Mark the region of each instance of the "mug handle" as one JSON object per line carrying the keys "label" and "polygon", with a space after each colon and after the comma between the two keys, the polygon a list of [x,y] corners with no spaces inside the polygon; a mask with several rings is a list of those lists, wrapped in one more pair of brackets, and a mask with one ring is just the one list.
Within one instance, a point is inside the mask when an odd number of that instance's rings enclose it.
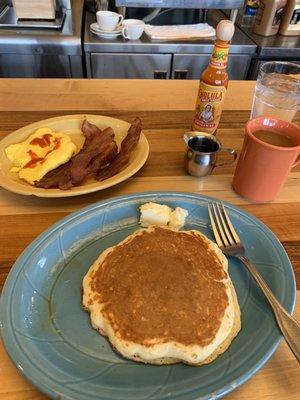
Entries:
{"label": "mug handle", "polygon": [[228,153],[233,156],[233,160],[229,161],[230,162],[226,162],[219,164],[217,164],[213,167],[217,167],[233,164],[237,158],[237,154],[236,150],[235,150],[231,148],[221,148],[220,152],[221,151],[223,151]]}
{"label": "mug handle", "polygon": [[123,27],[122,30],[122,34],[125,39],[129,39],[128,35],[126,33],[126,27]]}
{"label": "mug handle", "polygon": [[300,152],[298,156],[299,157],[297,157],[295,162],[292,166],[292,168],[296,167],[299,163],[300,165]]}
{"label": "mug handle", "polygon": [[119,20],[118,25],[119,25],[123,22],[124,18],[120,13],[119,16]]}

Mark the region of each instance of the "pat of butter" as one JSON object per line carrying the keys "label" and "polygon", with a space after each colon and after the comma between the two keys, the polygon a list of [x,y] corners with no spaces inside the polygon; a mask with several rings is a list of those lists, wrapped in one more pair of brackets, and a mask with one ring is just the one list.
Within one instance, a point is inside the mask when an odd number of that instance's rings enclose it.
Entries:
{"label": "pat of butter", "polygon": [[140,208],[141,215],[140,216],[140,222],[141,226],[146,227],[154,225],[159,226],[167,226],[173,229],[177,230],[183,227],[185,223],[185,220],[188,215],[188,211],[177,206],[174,210],[168,206],[150,202],[142,205]]}
{"label": "pat of butter", "polygon": [[182,228],[184,226],[186,218],[188,215],[188,211],[182,208],[178,207],[176,207],[174,211],[172,211],[170,219],[169,224],[168,224],[170,228],[178,230]]}
{"label": "pat of butter", "polygon": [[141,206],[140,209],[141,214],[140,218],[140,222],[143,227],[147,227],[151,225],[156,225],[165,226],[169,223],[170,219],[171,212],[172,212],[171,208],[166,205],[162,205],[155,203],[150,202]]}

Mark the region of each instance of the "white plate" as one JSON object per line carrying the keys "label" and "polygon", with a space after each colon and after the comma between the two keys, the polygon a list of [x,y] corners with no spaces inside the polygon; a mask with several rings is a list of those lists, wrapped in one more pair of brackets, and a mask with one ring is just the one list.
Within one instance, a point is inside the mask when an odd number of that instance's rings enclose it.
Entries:
{"label": "white plate", "polygon": [[108,34],[112,34],[121,33],[122,31],[122,27],[118,26],[115,30],[111,31],[106,31],[101,29],[97,23],[93,23],[90,25],[90,29],[95,32],[99,33]]}
{"label": "white plate", "polygon": [[108,39],[111,38],[115,38],[121,35],[121,33],[115,33],[117,34],[109,33],[102,33],[91,30],[92,33],[100,37]]}
{"label": "white plate", "polygon": [[142,132],[140,139],[134,151],[132,152],[129,165],[120,172],[110,178],[103,181],[98,181],[91,177],[86,180],[82,185],[66,190],[37,188],[24,181],[19,178],[17,173],[10,172],[11,164],[5,153],[5,148],[9,145],[23,141],[36,130],[41,127],[48,127],[54,130],[66,133],[70,135],[74,143],[79,147],[83,144],[84,138],[81,129],[81,125],[85,117],[90,122],[96,125],[101,129],[108,127],[112,127],[115,133],[116,141],[118,145],[126,135],[130,125],[129,123],[121,120],[105,116],[84,114],[77,114],[51,118],[36,122],[19,129],[4,138],[0,143],[0,186],[10,191],[25,195],[34,195],[40,197],[65,197],[81,195],[101,190],[115,185],[127,179],[137,172],[143,165],[147,159],[149,152],[149,145],[147,140]]}

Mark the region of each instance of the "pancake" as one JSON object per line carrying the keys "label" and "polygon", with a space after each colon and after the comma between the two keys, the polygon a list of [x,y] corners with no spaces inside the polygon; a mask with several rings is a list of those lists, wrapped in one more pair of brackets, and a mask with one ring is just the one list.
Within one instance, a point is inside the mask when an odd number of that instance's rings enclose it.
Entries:
{"label": "pancake", "polygon": [[235,291],[227,271],[228,265],[226,258],[216,244],[197,231],[177,231],[167,228],[154,226],[136,232],[117,245],[105,250],[90,268],[83,280],[83,306],[90,314],[92,326],[108,338],[114,349],[125,357],[137,361],[154,364],[170,364],[182,362],[192,365],[199,365],[211,362],[228,348],[241,327],[240,312]]}

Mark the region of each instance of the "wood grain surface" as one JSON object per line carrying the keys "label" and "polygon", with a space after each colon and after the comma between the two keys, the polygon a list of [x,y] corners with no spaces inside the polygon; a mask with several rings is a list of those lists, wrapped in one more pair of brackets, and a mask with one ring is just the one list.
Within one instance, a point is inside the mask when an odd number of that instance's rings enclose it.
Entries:
{"label": "wood grain surface", "polygon": [[[200,179],[186,176],[183,166],[184,145],[182,136],[190,127],[198,85],[198,81],[90,80],[63,80],[1,79],[0,84],[0,140],[8,134],[29,123],[54,116],[78,113],[100,114],[113,116],[131,122],[137,115],[142,119],[144,130],[150,145],[150,154],[145,166],[134,176],[125,182],[109,189],[78,197],[62,199],[42,199],[14,194],[0,188],[0,288],[2,288],[9,271],[18,256],[34,238],[55,222],[73,211],[100,200],[123,194],[153,190],[165,190],[191,192],[208,195],[231,202],[254,215],[267,225],[277,236],[285,248],[292,262],[296,277],[298,291],[300,287],[300,167],[293,168],[283,188],[274,202],[267,204],[252,204],[238,196],[231,188],[234,166],[216,168],[211,176]],[[243,400],[299,399],[300,391],[300,368],[285,343],[281,344],[274,356],[256,376],[232,393],[225,397],[228,399]],[[252,101],[254,82],[232,81],[229,86],[219,129],[217,135],[224,146],[241,150],[244,124],[248,120]],[[0,398],[4,400],[46,399],[47,398],[30,385],[16,370],[1,343],[0,350]],[[300,304],[298,300],[295,316],[300,320]],[[296,123],[300,120],[297,114]]]}

